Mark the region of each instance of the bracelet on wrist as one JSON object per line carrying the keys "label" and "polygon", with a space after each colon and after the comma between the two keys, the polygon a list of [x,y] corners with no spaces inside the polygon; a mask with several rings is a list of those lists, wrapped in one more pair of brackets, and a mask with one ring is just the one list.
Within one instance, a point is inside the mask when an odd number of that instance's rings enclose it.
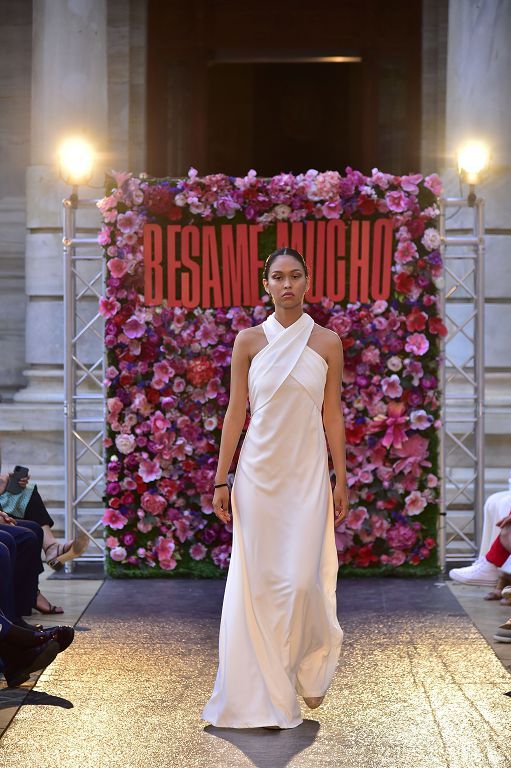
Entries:
{"label": "bracelet on wrist", "polygon": [[221,483],[219,484],[215,484],[214,487],[215,488],[226,486],[228,487],[228,483]]}

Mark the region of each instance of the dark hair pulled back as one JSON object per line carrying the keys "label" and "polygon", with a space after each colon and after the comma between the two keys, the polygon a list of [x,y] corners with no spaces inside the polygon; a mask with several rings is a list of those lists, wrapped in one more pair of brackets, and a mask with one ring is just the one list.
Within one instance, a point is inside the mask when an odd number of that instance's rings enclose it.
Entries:
{"label": "dark hair pulled back", "polygon": [[308,271],[306,263],[304,260],[302,255],[296,250],[286,246],[273,251],[267,258],[264,264],[264,278],[268,280],[269,271],[272,263],[279,255],[290,255],[300,262],[304,270],[306,278],[308,275]]}

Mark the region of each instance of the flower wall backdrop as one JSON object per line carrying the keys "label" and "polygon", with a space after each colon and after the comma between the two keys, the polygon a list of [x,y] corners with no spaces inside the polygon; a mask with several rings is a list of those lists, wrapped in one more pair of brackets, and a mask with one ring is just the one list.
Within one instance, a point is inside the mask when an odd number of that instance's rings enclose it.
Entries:
{"label": "flower wall backdrop", "polygon": [[[104,198],[98,203],[103,219],[99,240],[106,254],[108,278],[100,310],[106,321],[105,340],[107,351],[107,474],[105,524],[108,570],[113,576],[225,575],[230,559],[232,524],[223,525],[213,513],[211,503],[223,418],[229,400],[230,354],[238,330],[262,322],[273,309],[261,285],[261,302],[258,306],[207,310],[144,306],[143,226],[147,222],[194,224],[238,221],[263,224],[264,258],[275,246],[275,222],[341,218],[345,220],[391,217],[394,229],[393,293],[389,301],[339,305],[328,299],[303,307],[318,323],[335,330],[343,341],[345,360],[343,398],[347,443],[347,462],[351,509],[345,522],[335,531],[341,573],[431,573],[437,571],[436,538],[439,486],[437,457],[440,401],[438,375],[440,338],[447,332],[438,314],[436,282],[441,274],[440,240],[435,226],[441,183],[437,174],[398,176],[374,170],[369,177],[348,167],[343,175],[333,171],[259,178],[252,169],[243,179],[217,174],[201,177],[191,168],[186,179],[159,179],[113,172]],[[241,439],[229,475],[233,480]]]}

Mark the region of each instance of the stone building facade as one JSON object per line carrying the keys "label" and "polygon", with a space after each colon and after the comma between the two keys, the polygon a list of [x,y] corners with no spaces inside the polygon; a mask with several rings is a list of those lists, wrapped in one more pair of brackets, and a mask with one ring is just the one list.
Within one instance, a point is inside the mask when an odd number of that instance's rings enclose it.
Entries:
{"label": "stone building facade", "polygon": [[[4,363],[0,370],[0,440],[4,470],[16,463],[28,464],[57,520],[61,519],[63,504],[63,330],[61,230],[61,200],[69,191],[59,179],[55,151],[61,139],[78,128],[92,137],[101,154],[91,188],[80,191],[86,197],[100,197],[104,170],[111,168],[139,171],[147,170],[146,81],[149,0],[0,0],[0,341]],[[511,460],[511,271],[508,264],[511,242],[511,47],[511,4],[506,0],[422,0],[421,102],[421,167],[412,170],[428,173],[437,171],[444,177],[448,194],[459,195],[459,183],[455,167],[455,150],[462,138],[484,135],[492,148],[492,173],[478,192],[486,198],[487,225],[486,280],[486,312],[487,492],[506,486]],[[100,219],[90,214],[83,222],[93,231]]]}

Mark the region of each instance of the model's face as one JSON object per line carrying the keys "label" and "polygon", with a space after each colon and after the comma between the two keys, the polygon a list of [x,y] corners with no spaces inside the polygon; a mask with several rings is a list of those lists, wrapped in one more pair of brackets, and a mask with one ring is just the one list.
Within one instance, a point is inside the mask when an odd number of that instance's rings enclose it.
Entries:
{"label": "model's face", "polygon": [[289,307],[293,306],[298,302],[302,302],[304,295],[309,288],[309,278],[306,278],[303,268],[299,261],[291,255],[279,255],[272,263],[268,275],[268,280],[263,279],[263,284],[265,288],[274,298],[275,302],[285,307]]}

